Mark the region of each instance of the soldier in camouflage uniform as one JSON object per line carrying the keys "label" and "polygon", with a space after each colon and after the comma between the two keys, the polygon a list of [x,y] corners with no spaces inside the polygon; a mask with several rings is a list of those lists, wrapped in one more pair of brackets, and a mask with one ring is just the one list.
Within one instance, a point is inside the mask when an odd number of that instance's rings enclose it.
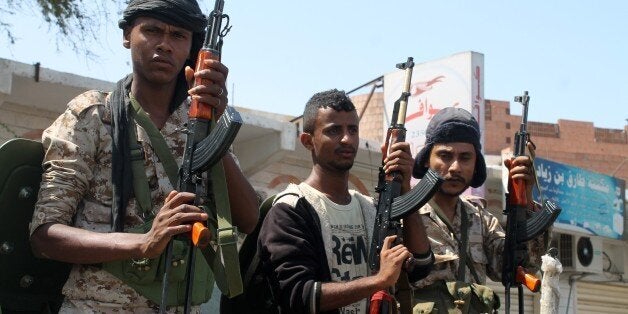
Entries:
{"label": "soldier in camouflage uniform", "polygon": [[[195,0],[134,0],[129,3],[119,24],[123,31],[123,46],[131,51],[133,73],[121,80],[113,92],[87,91],[69,102],[67,110],[44,132],[42,139],[45,151],[43,180],[30,228],[32,248],[39,256],[75,264],[63,289],[66,298],[60,312],[66,313],[155,312],[158,306],[100,267],[103,262],[158,257],[174,235],[190,232],[191,222],[208,220],[208,215],[198,207],[190,205],[194,200],[194,194],[176,191],[153,147],[146,131],[136,123],[131,122],[143,151],[144,166],[152,203],[151,213],[141,212],[134,196],[120,197],[126,187],[128,193],[130,169],[123,166],[129,150],[124,144],[126,138],[124,118],[131,99],[135,99],[161,133],[170,149],[177,164],[181,165],[187,135],[179,129],[188,121],[189,95],[215,108],[220,115],[227,102],[225,83],[228,69],[218,61],[208,60],[209,69],[195,72],[189,66],[193,65],[202,41],[206,20]],[[254,191],[242,173],[233,154],[228,153],[223,158],[234,222],[245,234],[253,230],[257,219],[257,200]],[[155,217],[148,233],[128,233],[128,229],[146,222],[151,217]],[[188,84],[195,75],[210,83],[188,90]],[[117,206],[122,215],[120,227],[115,227],[113,209]],[[122,193],[114,191],[122,185]]]}
{"label": "soldier in camouflage uniform", "polygon": [[[478,200],[460,196],[469,186],[480,187],[486,179],[486,165],[481,150],[479,125],[470,113],[460,108],[445,108],[437,113],[430,122],[426,131],[426,146],[416,155],[413,176],[421,179],[429,167],[446,179],[431,201],[419,210],[436,259],[433,269],[428,276],[417,284],[417,288],[424,288],[441,280],[448,281],[457,281],[459,267],[464,267],[466,271],[464,277],[466,282],[476,282],[474,276],[466,265],[459,265],[460,251],[457,239],[462,239],[461,215],[468,216],[468,249],[467,258],[471,261],[477,277],[478,284],[485,284],[487,276],[496,281],[501,281],[502,267],[502,254],[505,242],[505,233],[498,220],[485,209],[485,203]],[[526,183],[528,200],[532,200],[532,189],[534,181],[530,157],[520,156],[515,159],[504,161],[508,167],[512,166],[510,173],[514,179],[523,179]],[[531,266],[540,266],[540,258],[544,247],[542,239],[536,239],[529,243]],[[536,206],[531,201],[529,207],[530,211],[536,210]]]}

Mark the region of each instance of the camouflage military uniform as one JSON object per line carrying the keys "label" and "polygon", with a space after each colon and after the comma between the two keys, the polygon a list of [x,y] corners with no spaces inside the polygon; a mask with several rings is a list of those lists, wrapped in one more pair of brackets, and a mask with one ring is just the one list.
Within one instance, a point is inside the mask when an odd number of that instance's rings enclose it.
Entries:
{"label": "camouflage military uniform", "polygon": [[[468,243],[469,253],[467,257],[472,262],[481,284],[485,284],[487,276],[495,281],[501,281],[502,263],[502,254],[505,241],[505,233],[498,220],[479,204],[473,203],[461,197],[456,208],[456,213],[451,224],[459,239],[461,238],[461,221],[460,217],[461,211],[468,216]],[[428,276],[414,285],[418,288],[425,287],[434,283],[439,280],[450,281],[455,281],[459,265],[459,250],[458,243],[449,230],[447,226],[438,216],[434,210],[439,206],[432,200],[422,207],[419,211],[428,236],[435,259],[434,267]],[[540,259],[544,245],[541,237],[528,243],[532,271],[536,267],[540,268]],[[465,282],[474,282],[473,276],[466,266]]]}
{"label": "camouflage military uniform", "polygon": [[[78,96],[69,103],[66,111],[48,128],[44,132],[42,139],[46,153],[44,161],[44,174],[30,229],[31,235],[39,225],[51,222],[74,226],[96,232],[111,232],[111,213],[112,201],[111,162],[112,144],[110,119],[111,115],[110,106],[105,104],[106,93],[96,91],[88,91]],[[97,266],[83,265],[75,265],[63,289],[66,299],[61,312],[153,312],[157,309],[156,305],[139,294],[120,280]],[[173,188],[163,167],[151,146],[147,133],[136,124],[137,135],[145,154],[145,168],[150,190],[154,213],[159,210],[167,195]],[[188,121],[187,110],[190,102],[186,100],[168,119],[161,131],[178,164],[181,164],[186,138],[184,133],[175,129]],[[125,220],[125,229],[145,222],[138,210],[135,199],[131,198],[127,208]]]}

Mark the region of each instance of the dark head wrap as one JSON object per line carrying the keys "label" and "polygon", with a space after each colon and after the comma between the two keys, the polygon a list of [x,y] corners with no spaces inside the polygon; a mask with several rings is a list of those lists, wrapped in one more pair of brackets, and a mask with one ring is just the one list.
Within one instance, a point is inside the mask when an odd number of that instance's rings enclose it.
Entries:
{"label": "dark head wrap", "polygon": [[187,29],[194,33],[192,42],[190,66],[194,66],[196,57],[204,39],[205,31],[207,24],[207,18],[202,12],[196,0],[133,0],[128,5],[118,23],[119,27],[123,29],[132,25],[135,18],[142,16],[155,18],[169,24]]}
{"label": "dark head wrap", "polygon": [[[112,113],[112,175],[113,191],[112,214],[112,226],[115,231],[120,232],[124,230],[124,217],[126,213],[126,208],[133,193],[133,185],[128,128],[131,121],[128,111],[130,101],[129,95],[132,78],[132,74],[120,80],[111,95],[110,102]],[[135,18],[142,16],[155,18],[169,24],[190,30],[193,34],[190,58],[186,65],[194,67],[197,55],[202,45],[207,20],[195,0],[132,0],[123,13],[122,18],[117,25],[122,29],[132,26]],[[180,70],[175,91],[170,107],[172,113],[185,99],[188,95],[187,91],[188,87],[184,74],[184,69]]]}
{"label": "dark head wrap", "polygon": [[416,178],[422,178],[428,169],[425,165],[429,158],[433,145],[437,143],[449,143],[458,142],[469,143],[474,146],[476,153],[476,160],[474,176],[470,185],[473,187],[479,187],[486,181],[486,167],[485,160],[481,152],[480,133],[479,125],[475,118],[467,111],[460,108],[449,107],[441,110],[434,115],[427,128],[425,145],[416,156],[412,175]]}
{"label": "dark head wrap", "polygon": [[205,15],[203,14],[195,0],[132,0],[124,11],[121,19],[118,24],[121,29],[131,25],[134,19],[140,16],[146,16],[158,19],[172,25],[185,28],[193,32],[203,32],[206,26],[207,22]]}

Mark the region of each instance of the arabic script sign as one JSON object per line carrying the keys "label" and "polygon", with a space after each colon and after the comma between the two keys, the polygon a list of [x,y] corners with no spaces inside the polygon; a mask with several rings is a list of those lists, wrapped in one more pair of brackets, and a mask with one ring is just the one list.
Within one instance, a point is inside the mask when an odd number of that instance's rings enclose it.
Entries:
{"label": "arabic script sign", "polygon": [[[615,239],[621,239],[624,231],[624,204],[625,182],[620,179],[575,167],[536,157],[535,162],[537,174],[544,198],[553,200],[563,209],[557,220],[557,227]],[[538,199],[537,193],[534,199]]]}

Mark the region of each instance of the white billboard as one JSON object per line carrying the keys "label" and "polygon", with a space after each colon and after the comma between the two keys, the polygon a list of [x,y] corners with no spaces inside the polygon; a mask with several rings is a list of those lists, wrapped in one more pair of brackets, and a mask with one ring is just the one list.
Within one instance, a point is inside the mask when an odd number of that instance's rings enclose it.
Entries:
{"label": "white billboard", "polygon": [[[445,107],[458,107],[469,111],[478,120],[482,134],[482,143],[484,143],[484,54],[469,51],[456,54],[445,58],[414,65],[409,99],[407,109],[406,122],[405,126],[407,130],[406,140],[410,143],[413,156],[424,146],[425,138],[425,131],[429,122],[434,114]],[[395,102],[401,95],[406,72],[399,70],[394,72],[384,75],[384,99],[385,107],[384,130],[390,126],[390,120]]]}

